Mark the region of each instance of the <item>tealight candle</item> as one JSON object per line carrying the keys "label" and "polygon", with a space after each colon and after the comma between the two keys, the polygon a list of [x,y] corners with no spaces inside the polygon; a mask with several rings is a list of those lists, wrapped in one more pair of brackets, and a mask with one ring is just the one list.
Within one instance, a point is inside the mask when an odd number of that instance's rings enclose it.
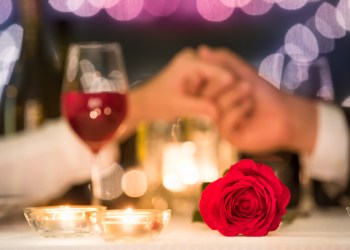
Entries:
{"label": "tealight candle", "polygon": [[73,230],[76,228],[86,227],[88,222],[87,223],[86,216],[87,216],[85,212],[86,208],[74,208],[67,206],[63,206],[62,208],[56,209],[51,209],[52,216],[50,216],[43,218],[48,221],[46,222],[49,224],[53,224],[53,226],[57,226],[62,230]]}
{"label": "tealight candle", "polygon": [[108,210],[102,213],[100,228],[102,238],[107,241],[122,240],[152,239],[158,235],[167,225],[170,219],[171,214],[171,210],[143,209],[129,209],[131,208],[123,210]]}
{"label": "tealight candle", "polygon": [[107,208],[100,206],[50,206],[48,207],[37,207],[25,208],[24,213],[26,218],[31,227],[37,231],[42,235],[46,237],[69,237],[89,235],[96,233],[96,229],[101,212]]}

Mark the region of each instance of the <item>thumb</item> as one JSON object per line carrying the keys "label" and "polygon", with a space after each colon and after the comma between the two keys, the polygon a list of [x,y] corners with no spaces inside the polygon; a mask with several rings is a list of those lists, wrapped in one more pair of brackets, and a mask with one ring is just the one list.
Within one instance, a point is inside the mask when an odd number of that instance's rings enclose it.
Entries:
{"label": "thumb", "polygon": [[209,100],[201,98],[197,98],[189,97],[188,98],[184,98],[178,103],[178,107],[182,116],[202,117],[204,116],[212,120],[217,120],[218,115],[218,111],[214,103]]}

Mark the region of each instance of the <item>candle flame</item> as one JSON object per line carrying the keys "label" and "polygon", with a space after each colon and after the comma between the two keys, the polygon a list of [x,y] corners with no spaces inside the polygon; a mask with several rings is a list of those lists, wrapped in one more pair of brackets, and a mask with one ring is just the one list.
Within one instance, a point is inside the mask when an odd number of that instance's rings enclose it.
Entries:
{"label": "candle flame", "polygon": [[142,219],[142,215],[141,217],[137,212],[136,214],[132,208],[127,208],[126,210],[125,208],[124,215],[122,217],[122,222],[124,225],[128,225],[139,224],[141,219]]}
{"label": "candle flame", "polygon": [[71,207],[67,206],[62,206],[62,209],[56,212],[55,214],[55,218],[59,220],[67,221],[76,219],[76,215],[75,211],[72,210]]}

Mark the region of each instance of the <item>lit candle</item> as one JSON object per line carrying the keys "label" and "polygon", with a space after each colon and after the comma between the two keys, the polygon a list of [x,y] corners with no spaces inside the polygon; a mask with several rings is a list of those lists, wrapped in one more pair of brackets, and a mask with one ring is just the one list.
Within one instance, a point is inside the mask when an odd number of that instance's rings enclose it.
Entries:
{"label": "lit candle", "polygon": [[170,219],[170,210],[142,209],[133,209],[129,208],[124,210],[108,210],[103,214],[101,224],[101,237],[107,241],[120,240],[143,239],[147,239],[152,238],[159,234],[162,230],[168,223]]}
{"label": "lit candle", "polygon": [[52,212],[52,216],[51,217],[47,217],[48,222],[50,220],[55,224],[59,225],[62,230],[73,230],[76,228],[82,227],[86,223],[85,218],[86,216],[83,209],[80,208],[78,209],[67,206],[63,206],[58,209],[54,209],[50,212]]}
{"label": "lit candle", "polygon": [[23,211],[28,222],[31,226],[33,228],[45,237],[68,237],[79,236],[96,233],[96,229],[101,211],[103,211],[107,208],[100,206],[53,206],[49,207],[35,207],[27,208]]}

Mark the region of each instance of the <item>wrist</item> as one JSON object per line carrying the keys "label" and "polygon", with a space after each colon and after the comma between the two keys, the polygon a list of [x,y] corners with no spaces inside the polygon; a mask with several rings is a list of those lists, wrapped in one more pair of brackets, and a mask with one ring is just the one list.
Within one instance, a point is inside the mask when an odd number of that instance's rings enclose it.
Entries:
{"label": "wrist", "polygon": [[141,90],[139,90],[143,87],[137,87],[129,91],[128,96],[128,105],[127,120],[128,124],[137,124],[143,120],[144,120],[143,113],[144,112],[140,112],[145,108],[141,108],[146,106],[143,104],[145,103],[144,96]]}
{"label": "wrist", "polygon": [[287,112],[288,116],[289,132],[289,139],[287,143],[288,148],[299,153],[311,154],[314,148],[316,141],[318,126],[318,117],[316,105],[315,101],[310,100],[296,96],[289,95],[286,99]]}
{"label": "wrist", "polygon": [[143,96],[142,91],[139,90],[139,88],[134,88],[127,93],[127,112],[125,120],[123,122],[118,129],[117,133],[116,133],[115,137],[118,141],[122,141],[129,137],[136,129],[139,123],[144,120],[143,118],[143,114],[142,110],[144,110],[143,105]]}

